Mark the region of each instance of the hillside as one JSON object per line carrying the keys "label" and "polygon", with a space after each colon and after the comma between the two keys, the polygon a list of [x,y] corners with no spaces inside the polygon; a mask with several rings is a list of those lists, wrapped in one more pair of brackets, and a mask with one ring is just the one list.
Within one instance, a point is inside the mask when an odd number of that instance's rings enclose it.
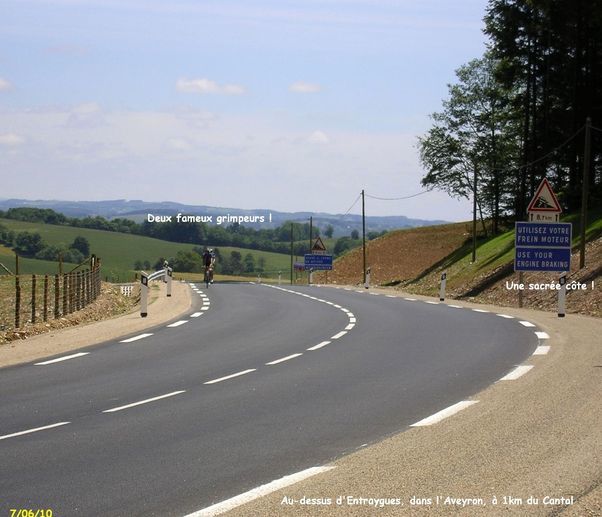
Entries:
{"label": "hillside", "polygon": [[[447,271],[447,297],[515,306],[518,302],[517,292],[506,289],[506,281],[515,280],[519,277],[513,272],[514,234],[513,229],[495,237],[478,241],[476,263],[471,263],[471,243],[469,222],[392,232],[367,244],[367,263],[372,271],[372,285],[392,285],[407,292],[432,296],[438,295],[440,274]],[[569,216],[563,220],[573,223],[573,246],[572,269],[569,279],[588,284],[587,290],[569,292],[567,296],[567,308],[569,312],[577,312],[602,317],[602,216],[597,212],[590,214],[587,231],[586,268],[578,271],[579,257],[577,251],[579,229],[577,216]],[[362,277],[362,248],[352,251],[336,261],[333,271],[328,273],[328,281],[340,284],[360,284]],[[524,290],[524,306],[548,310],[556,310],[557,291]],[[550,273],[524,273],[524,283],[547,283],[558,280],[557,274]],[[319,278],[325,282],[325,275]]]}
{"label": "hillside", "polygon": [[[20,231],[38,232],[46,243],[54,245],[71,243],[78,236],[83,236],[89,241],[91,252],[102,258],[104,276],[116,281],[132,280],[134,262],[148,260],[152,265],[160,257],[173,257],[180,251],[191,251],[195,245],[170,242],[142,236],[91,229],[26,222],[4,219],[0,219],[0,223],[11,230]],[[261,256],[265,259],[265,271],[289,270],[290,260],[288,255],[237,248],[219,247],[223,256],[229,255],[231,251],[237,250],[244,256],[250,252],[255,258],[256,263]],[[20,264],[22,273],[57,273],[57,263],[30,259],[21,259]],[[0,261],[7,264],[12,270],[14,263],[14,255],[11,250],[0,246]],[[74,267],[67,264],[65,268]]]}

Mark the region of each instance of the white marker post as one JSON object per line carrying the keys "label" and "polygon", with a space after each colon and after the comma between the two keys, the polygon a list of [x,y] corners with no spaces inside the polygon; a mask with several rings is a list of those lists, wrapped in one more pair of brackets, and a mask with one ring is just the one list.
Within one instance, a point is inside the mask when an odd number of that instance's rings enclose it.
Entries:
{"label": "white marker post", "polygon": [[282,277],[281,273],[279,270],[278,277],[278,285],[281,285]]}
{"label": "white marker post", "polygon": [[365,287],[367,290],[370,286],[370,281],[371,269],[369,268],[367,268],[366,273],[366,278]]}
{"label": "white marker post", "polygon": [[172,276],[173,270],[171,267],[167,267],[167,297],[171,297],[172,281]]}
{"label": "white marker post", "polygon": [[313,269],[310,269],[309,274],[309,284],[310,286],[313,282]]}
{"label": "white marker post", "polygon": [[440,301],[444,301],[445,297],[446,281],[446,272],[441,273],[440,292],[439,296],[440,300]]}
{"label": "white marker post", "polygon": [[140,314],[142,318],[147,316],[148,299],[148,277],[146,273],[142,272],[141,275],[141,310]]}
{"label": "white marker post", "polygon": [[561,286],[560,290],[558,292],[558,317],[565,317],[566,297],[566,274],[564,274],[560,277],[559,282]]}

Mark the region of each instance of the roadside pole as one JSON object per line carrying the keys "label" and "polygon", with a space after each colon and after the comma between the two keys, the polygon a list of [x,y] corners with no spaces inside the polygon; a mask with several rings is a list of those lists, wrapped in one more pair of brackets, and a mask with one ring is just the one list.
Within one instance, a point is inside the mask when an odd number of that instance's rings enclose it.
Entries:
{"label": "roadside pole", "polygon": [[141,317],[147,317],[148,303],[148,277],[146,273],[142,272],[141,275],[141,311],[140,313]]}
{"label": "roadside pole", "polygon": [[565,317],[566,299],[566,274],[564,274],[560,277],[559,282],[561,286],[560,290],[558,292],[558,317]]}
{"label": "roadside pole", "polygon": [[440,301],[444,301],[445,297],[446,283],[446,272],[441,273],[440,292],[439,297]]}
{"label": "roadside pole", "polygon": [[172,283],[172,276],[173,270],[170,266],[166,268],[167,288],[167,297],[171,297]]}

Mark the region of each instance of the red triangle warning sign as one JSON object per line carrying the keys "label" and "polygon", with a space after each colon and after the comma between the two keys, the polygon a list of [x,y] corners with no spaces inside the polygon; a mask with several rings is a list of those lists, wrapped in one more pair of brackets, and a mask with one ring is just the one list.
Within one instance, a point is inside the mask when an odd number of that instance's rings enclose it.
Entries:
{"label": "red triangle warning sign", "polygon": [[314,243],[311,250],[312,253],[324,253],[326,252],[326,248],[321,238],[319,237],[318,236]]}
{"label": "red triangle warning sign", "polygon": [[547,179],[544,178],[540,184],[535,194],[528,207],[527,212],[538,212],[557,213],[561,213],[562,211],[557,198],[552,189]]}

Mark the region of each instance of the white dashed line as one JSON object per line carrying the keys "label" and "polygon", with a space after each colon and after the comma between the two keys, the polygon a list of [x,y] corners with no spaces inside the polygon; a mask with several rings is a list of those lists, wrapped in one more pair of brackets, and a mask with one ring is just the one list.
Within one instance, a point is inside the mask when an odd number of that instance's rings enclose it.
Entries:
{"label": "white dashed line", "polygon": [[66,356],[42,362],[36,363],[33,364],[37,365],[46,365],[64,361],[84,356],[90,354],[88,353],[78,353]]}
{"label": "white dashed line", "polygon": [[472,309],[472,311],[480,313],[489,313],[490,311],[482,309]]}
{"label": "white dashed line", "polygon": [[368,293],[375,296],[377,296],[380,294],[378,293],[372,292]]}
{"label": "white dashed line", "polygon": [[210,310],[209,309],[209,307],[208,306],[204,306],[199,310],[204,311]]}
{"label": "white dashed line", "polygon": [[514,317],[509,315],[503,314],[497,314],[497,316],[508,319],[514,319]]}
{"label": "white dashed line", "polygon": [[166,326],[169,328],[173,328],[178,327],[188,322],[188,320],[181,320],[176,322]]}
{"label": "white dashed line", "polygon": [[256,369],[248,369],[243,371],[216,379],[203,383],[207,385],[214,384],[220,382],[237,377],[256,371]]}
{"label": "white dashed line", "polygon": [[66,425],[71,422],[59,422],[59,423],[27,430],[2,436],[0,436],[0,440],[2,440],[14,437],[32,433],[57,427]]}
{"label": "white dashed line", "polygon": [[396,298],[396,296],[392,295],[386,295],[386,297],[391,298]]}
{"label": "white dashed line", "polygon": [[531,365],[522,365],[517,367],[506,375],[500,379],[501,381],[514,380],[518,379],[532,369],[534,367]]}
{"label": "white dashed line", "polygon": [[185,516],[186,517],[213,517],[224,513],[244,504],[265,496],[271,493],[294,484],[310,477],[333,469],[335,467],[313,467],[303,471],[283,477],[239,495]]}
{"label": "white dashed line", "polygon": [[120,341],[120,343],[128,343],[136,341],[144,338],[149,337],[153,335],[152,333],[144,333],[139,335],[128,339]]}
{"label": "white dashed line", "polygon": [[353,329],[355,325],[354,323],[352,323],[348,324],[345,328],[345,330],[349,331],[349,330]]}
{"label": "white dashed line", "polygon": [[349,319],[350,323],[354,323],[356,322],[356,318],[350,315],[349,314]]}
{"label": "white dashed line", "polygon": [[462,306],[451,304],[447,304],[448,307],[462,309],[460,308],[464,308]]}
{"label": "white dashed line", "polygon": [[425,301],[425,303],[430,304],[437,305],[441,302],[431,301]]}
{"label": "white dashed line", "polygon": [[202,313],[204,312],[196,312],[190,315],[191,318],[196,318],[204,314]]}
{"label": "white dashed line", "polygon": [[526,327],[535,327],[535,325],[527,321],[519,321],[520,324]]}
{"label": "white dashed line", "polygon": [[348,332],[346,331],[342,331],[329,338],[333,340],[338,339],[343,336]]}
{"label": "white dashed line", "polygon": [[540,339],[548,339],[551,337],[545,332],[536,331],[535,333],[539,340]]}
{"label": "white dashed line", "polygon": [[404,300],[409,301],[417,301],[417,299],[413,298],[404,297]]}
{"label": "white dashed line", "polygon": [[163,395],[147,399],[126,405],[117,407],[103,411],[103,413],[108,413],[120,411],[129,408],[159,400],[177,395],[185,392],[185,390],[180,390]]}
{"label": "white dashed line", "polygon": [[288,356],[281,358],[277,360],[266,363],[266,365],[275,365],[292,359],[300,356],[304,354],[301,353],[295,353],[297,354],[292,354]]}
{"label": "white dashed line", "polygon": [[479,401],[461,401],[426,418],[415,423],[410,426],[415,427],[427,426],[432,425],[439,422],[472,405],[477,403]]}
{"label": "white dashed line", "polygon": [[532,355],[546,355],[549,351],[551,347],[549,346],[545,346],[541,345],[543,346],[538,346],[535,350]]}
{"label": "white dashed line", "polygon": [[322,342],[307,349],[308,351],[312,351],[317,350],[331,343],[332,342],[327,340]]}

